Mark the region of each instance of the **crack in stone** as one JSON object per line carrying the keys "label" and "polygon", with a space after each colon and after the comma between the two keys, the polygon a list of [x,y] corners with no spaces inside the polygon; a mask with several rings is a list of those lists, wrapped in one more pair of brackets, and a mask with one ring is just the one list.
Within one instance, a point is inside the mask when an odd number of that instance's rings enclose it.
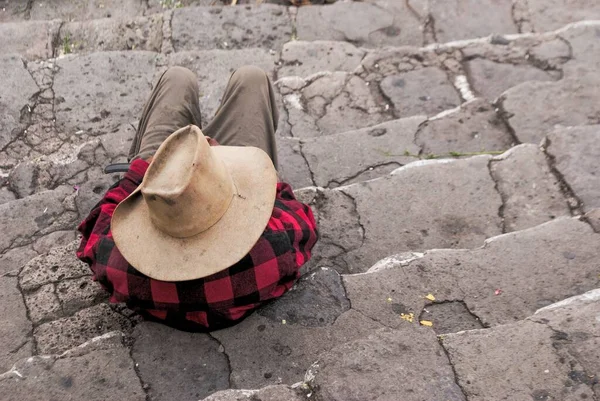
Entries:
{"label": "crack in stone", "polygon": [[404,165],[398,162],[390,161],[392,162],[386,162],[373,165],[369,166],[355,174],[351,176],[340,181],[336,180],[332,180],[327,183],[326,187],[331,189],[337,187],[346,185],[349,182],[353,180],[370,171],[374,171],[379,168],[383,167],[392,166],[401,167]]}
{"label": "crack in stone", "polygon": [[135,359],[133,355],[133,349],[132,344],[127,344],[127,348],[129,352],[129,356],[133,364],[134,371],[140,383],[140,386],[145,396],[145,401],[152,401],[149,392],[149,385],[143,382],[142,376],[139,370],[139,366]]}
{"label": "crack in stone", "polygon": [[505,194],[503,194],[499,187],[499,180],[495,175],[492,167],[493,163],[500,163],[492,158],[490,158],[487,165],[489,174],[491,178],[494,183],[494,188],[496,192],[497,192],[501,199],[501,204],[498,210],[498,217],[500,218],[501,228],[501,232],[502,234],[506,233],[506,226],[505,211],[507,200],[508,200]]}
{"label": "crack in stone", "polygon": [[232,388],[232,378],[233,370],[230,359],[229,355],[228,355],[225,347],[217,338],[213,336],[211,332],[207,332],[206,334],[218,344],[220,345],[218,346],[223,348],[223,353],[226,359],[227,365],[229,371],[228,384],[228,388]]}
{"label": "crack in stone", "polygon": [[512,138],[513,142],[511,148],[522,143],[518,138],[514,129],[510,124],[509,120],[512,114],[507,112],[504,108],[504,102],[506,99],[505,95],[501,95],[496,101],[492,103],[495,112],[499,119],[504,125],[506,129]]}
{"label": "crack in stone", "polygon": [[423,29],[423,42],[424,46],[434,43],[438,43],[438,40],[435,28],[435,19],[432,14],[429,13],[426,17],[424,22]]}
{"label": "crack in stone", "polygon": [[545,156],[546,160],[551,172],[559,183],[559,187],[561,192],[565,198],[572,216],[576,216],[583,215],[583,201],[578,197],[573,189],[567,182],[563,174],[558,169],[556,166],[556,157],[549,152],[549,147],[551,144],[550,138],[545,137],[541,145],[541,149]]}
{"label": "crack in stone", "polygon": [[443,343],[443,338],[439,336],[438,337],[438,342],[440,346],[444,352],[448,361],[449,366],[451,367],[455,383],[458,386],[462,393],[466,401],[469,401],[468,394],[461,384],[455,367],[453,363],[449,352],[446,348]]}
{"label": "crack in stone", "polygon": [[309,171],[310,179],[312,186],[316,186],[315,176],[312,167],[308,161],[304,152],[304,151],[303,147],[304,143],[301,139],[299,142],[299,151],[300,155],[303,159]]}
{"label": "crack in stone", "polygon": [[[478,315],[471,311],[468,305],[464,300],[460,299],[449,299],[451,300],[435,301],[426,303],[421,311],[418,315],[418,319],[420,322],[423,318],[427,316],[425,310],[430,306],[435,305],[439,305],[455,303],[460,303],[464,307],[471,317],[472,317],[476,320],[481,324],[483,329],[491,328],[491,325],[483,320]],[[449,334],[454,334],[452,333],[444,333],[444,335]],[[464,291],[460,290],[464,293]]]}

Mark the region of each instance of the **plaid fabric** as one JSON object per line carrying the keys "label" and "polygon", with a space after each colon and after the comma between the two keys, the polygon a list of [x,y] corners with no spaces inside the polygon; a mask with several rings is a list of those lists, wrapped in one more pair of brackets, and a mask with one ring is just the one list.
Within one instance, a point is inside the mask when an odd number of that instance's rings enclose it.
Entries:
{"label": "plaid fabric", "polygon": [[138,271],[125,260],[116,246],[110,230],[111,217],[117,205],[139,186],[148,167],[148,162],[136,159],[122,179],[113,186],[78,227],[83,237],[76,257],[90,265],[94,277],[110,294],[110,301],[114,303],[123,302],[146,317],[184,329],[199,330],[221,328],[241,319],[263,303],[281,296],[295,283],[299,276],[299,268],[310,259],[312,249],[317,240],[316,224],[310,207],[297,201],[290,186],[279,182],[273,213],[264,232],[256,244],[242,260],[225,270],[202,279],[180,282],[164,282],[147,277]]}

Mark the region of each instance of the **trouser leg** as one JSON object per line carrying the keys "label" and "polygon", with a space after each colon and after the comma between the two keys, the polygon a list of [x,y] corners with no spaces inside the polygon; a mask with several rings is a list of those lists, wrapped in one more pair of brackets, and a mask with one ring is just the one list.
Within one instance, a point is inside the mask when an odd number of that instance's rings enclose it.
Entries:
{"label": "trouser leg", "polygon": [[199,93],[197,79],[193,72],[183,67],[170,67],[161,77],[152,92],[142,114],[136,135],[130,150],[128,159],[146,159],[154,154],[165,139],[177,130],[191,124],[201,127],[201,117],[199,105]]}
{"label": "trouser leg", "polygon": [[254,66],[246,66],[238,69],[231,76],[227,86],[220,106],[214,118],[207,127],[203,130],[204,134],[217,140],[221,145],[232,146],[253,146],[263,149],[270,157],[277,168],[277,157],[275,135],[278,119],[278,111],[276,106],[273,88],[269,79],[264,71]]}

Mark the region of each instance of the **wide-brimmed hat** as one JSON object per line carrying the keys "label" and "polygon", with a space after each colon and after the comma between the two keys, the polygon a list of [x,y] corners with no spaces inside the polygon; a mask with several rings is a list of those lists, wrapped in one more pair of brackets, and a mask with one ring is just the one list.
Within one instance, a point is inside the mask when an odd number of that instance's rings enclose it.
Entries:
{"label": "wide-brimmed hat", "polygon": [[219,146],[211,147],[198,127],[191,125],[180,129],[166,139],[156,153],[140,186],[128,197],[118,205],[112,217],[111,228],[114,240],[120,252],[133,267],[149,277],[164,281],[182,281],[202,278],[226,269],[242,259],[256,243],[266,227],[273,210],[277,181],[276,171],[270,158],[263,150],[253,147]]}

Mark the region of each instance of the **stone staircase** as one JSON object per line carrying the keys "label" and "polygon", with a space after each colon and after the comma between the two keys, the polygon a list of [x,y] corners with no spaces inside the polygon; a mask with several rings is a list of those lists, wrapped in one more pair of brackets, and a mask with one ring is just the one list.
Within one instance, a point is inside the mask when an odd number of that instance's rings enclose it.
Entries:
{"label": "stone staircase", "polygon": [[[3,178],[0,199],[0,372],[0,398],[10,400],[67,399],[90,400],[301,400],[600,400],[600,264],[600,145],[600,7],[593,0],[370,0],[291,8],[270,4],[227,6],[208,0],[174,2],[153,0],[21,1],[0,0],[0,47],[0,172]],[[102,289],[90,280],[90,270],[73,256],[78,243],[75,227],[118,176],[103,175],[103,165],[125,160],[143,104],[158,76],[171,65],[186,66],[198,74],[203,117],[211,119],[230,73],[242,64],[257,64],[272,76],[280,103],[279,146],[282,173],[299,198],[313,207],[322,236],[300,282],[285,297],[258,311],[235,327],[207,334],[184,333],[143,320],[122,305],[109,305]]]}

